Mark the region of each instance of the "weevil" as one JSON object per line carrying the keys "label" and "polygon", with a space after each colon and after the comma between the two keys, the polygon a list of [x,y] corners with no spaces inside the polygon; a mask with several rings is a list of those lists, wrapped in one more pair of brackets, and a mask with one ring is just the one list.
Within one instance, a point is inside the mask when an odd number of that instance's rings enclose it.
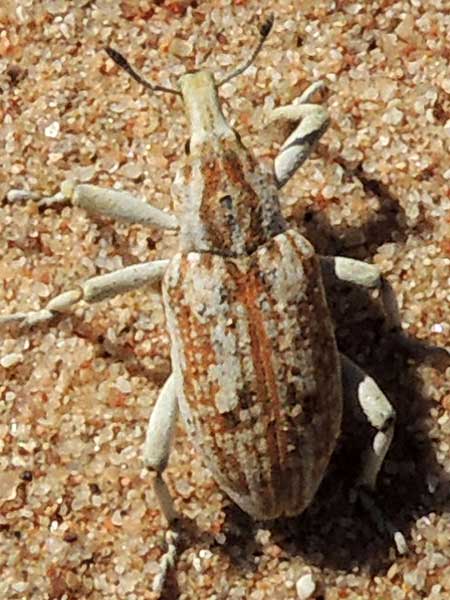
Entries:
{"label": "weevil", "polygon": [[[375,381],[338,350],[323,284],[324,277],[380,290],[387,317],[397,322],[392,291],[375,266],[345,257],[319,257],[308,240],[286,224],[277,195],[309,155],[329,124],[328,110],[310,100],[325,84],[314,83],[290,105],[274,109],[269,121],[286,120],[292,124],[292,132],[279,150],[270,172],[261,167],[224,116],[218,94],[221,85],[244,71],[255,59],[273,24],[271,19],[260,28],[260,40],[248,62],[217,83],[209,71],[201,70],[182,74],[176,91],[146,82],[115,49],[107,48],[108,55],[147,89],[177,94],[182,100],[191,132],[182,174],[184,201],[176,217],[126,193],[87,185],[66,184],[56,196],[39,201],[48,205],[69,199],[91,213],[129,222],[179,231],[179,249],[172,259],[148,262],[92,278],[50,300],[42,310],[1,316],[0,323],[16,322],[28,326],[49,320],[79,301],[96,302],[160,280],[171,349],[172,372],[162,388],[149,420],[144,450],[144,463],[154,474],[154,488],[162,511],[171,528],[167,537],[169,545],[155,589],[160,589],[175,555],[177,514],[163,474],[168,462],[172,438],[179,410],[192,440],[221,489],[253,519],[269,519],[300,514],[310,504],[325,473],[339,436],[344,408],[362,411],[373,429],[358,482],[373,488],[393,436],[395,411]],[[12,189],[7,199],[27,198],[27,194]],[[347,398],[343,388],[356,392]]]}

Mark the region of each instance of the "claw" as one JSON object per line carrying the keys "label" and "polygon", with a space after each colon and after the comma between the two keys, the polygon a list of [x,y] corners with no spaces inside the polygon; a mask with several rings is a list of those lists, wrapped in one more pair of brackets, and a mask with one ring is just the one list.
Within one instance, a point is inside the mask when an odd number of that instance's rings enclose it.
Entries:
{"label": "claw", "polygon": [[155,578],[153,584],[153,591],[157,593],[162,593],[168,574],[175,566],[177,555],[177,547],[179,540],[179,534],[173,530],[168,530],[166,534],[165,539],[167,546],[167,550],[161,559],[161,571]]}
{"label": "claw", "polygon": [[22,327],[31,327],[49,320],[55,316],[55,312],[45,309],[28,312],[19,312],[8,315],[0,316],[0,327],[16,323]]}

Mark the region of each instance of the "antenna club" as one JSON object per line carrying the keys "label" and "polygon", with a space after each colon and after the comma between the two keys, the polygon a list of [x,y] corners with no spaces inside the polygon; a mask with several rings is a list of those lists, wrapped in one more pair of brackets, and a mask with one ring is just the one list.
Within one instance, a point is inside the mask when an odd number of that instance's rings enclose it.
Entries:
{"label": "antenna club", "polygon": [[240,67],[224,78],[218,83],[217,87],[221,86],[242,73],[251,65],[256,58],[260,51],[264,43],[272,28],[274,21],[274,15],[270,14],[266,20],[259,26],[260,39],[257,45],[249,59]]}
{"label": "antenna club", "polygon": [[274,15],[275,14],[271,13],[264,22],[260,25],[259,30],[261,37],[265,40],[268,36],[270,32],[272,29],[274,22]]}
{"label": "antenna club", "polygon": [[155,85],[147,81],[133,68],[125,57],[120,52],[108,46],[103,49],[108,55],[117,65],[123,69],[136,81],[152,92],[160,92],[171,93],[179,96],[182,94],[178,91],[164,86]]}

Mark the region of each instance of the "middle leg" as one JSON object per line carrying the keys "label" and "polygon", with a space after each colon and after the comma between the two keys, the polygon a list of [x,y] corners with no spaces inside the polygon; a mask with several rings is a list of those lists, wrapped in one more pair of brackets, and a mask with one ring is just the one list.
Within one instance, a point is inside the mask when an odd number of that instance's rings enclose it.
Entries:
{"label": "middle leg", "polygon": [[383,308],[387,324],[389,330],[397,332],[401,331],[401,320],[394,292],[388,280],[383,276],[375,265],[351,258],[344,257],[320,256],[320,262],[323,276],[325,281],[337,281],[360,286],[369,289],[379,289]]}
{"label": "middle leg", "polygon": [[320,256],[320,262],[324,280],[329,282],[338,281],[360,286],[369,289],[379,289],[387,328],[395,344],[408,353],[414,359],[425,362],[442,371],[450,366],[450,354],[447,350],[409,336],[402,328],[401,319],[394,291],[388,280],[383,276],[375,265],[346,257]]}
{"label": "middle leg", "polygon": [[159,260],[129,266],[122,269],[88,279],[82,283],[76,288],[62,293],[51,299],[43,309],[34,311],[14,313],[0,316],[0,326],[15,323],[31,326],[50,320],[59,313],[67,311],[71,306],[82,300],[89,303],[95,303],[144,286],[155,283],[161,280],[170,260]]}

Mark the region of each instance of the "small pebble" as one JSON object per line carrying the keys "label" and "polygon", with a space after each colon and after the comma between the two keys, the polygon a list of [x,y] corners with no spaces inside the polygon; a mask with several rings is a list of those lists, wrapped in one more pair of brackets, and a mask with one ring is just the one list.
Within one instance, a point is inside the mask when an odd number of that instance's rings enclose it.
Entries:
{"label": "small pebble", "polygon": [[37,197],[36,193],[31,192],[27,190],[17,189],[12,189],[7,192],[6,197],[7,201],[12,203],[13,202],[18,202],[27,201],[33,199]]}
{"label": "small pebble", "polygon": [[185,58],[191,54],[193,49],[192,44],[183,40],[178,38],[174,38],[170,45],[169,50],[172,55],[177,56],[181,58]]}
{"label": "small pebble", "polygon": [[22,353],[11,353],[4,356],[0,359],[0,364],[2,367],[7,369],[16,365],[23,361],[24,358]]}
{"label": "small pebble", "polygon": [[53,138],[57,138],[59,134],[60,130],[60,126],[58,121],[54,121],[44,129],[44,133],[46,137]]}
{"label": "small pebble", "polygon": [[119,172],[126,177],[130,179],[137,179],[142,176],[143,170],[143,165],[139,163],[131,162],[127,163],[120,168]]}
{"label": "small pebble", "polygon": [[312,597],[316,587],[313,577],[311,573],[306,573],[308,574],[303,575],[297,580],[296,585],[296,589],[299,600],[307,600]]}
{"label": "small pebble", "polygon": [[132,387],[130,382],[129,380],[124,378],[125,377],[118,377],[116,381],[115,387],[121,392],[124,394],[128,394],[132,391]]}
{"label": "small pebble", "polygon": [[394,539],[398,553],[402,555],[406,554],[408,550],[408,548],[404,535],[399,531],[397,531],[394,535]]}

